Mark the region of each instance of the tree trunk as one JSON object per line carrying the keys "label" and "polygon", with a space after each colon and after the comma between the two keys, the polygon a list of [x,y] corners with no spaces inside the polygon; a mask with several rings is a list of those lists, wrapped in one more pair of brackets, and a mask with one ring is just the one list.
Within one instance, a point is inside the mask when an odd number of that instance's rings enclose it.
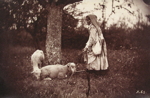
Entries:
{"label": "tree trunk", "polygon": [[46,56],[49,64],[53,64],[60,63],[61,61],[61,35],[62,19],[62,11],[61,7],[54,4],[50,4],[52,5],[48,5],[47,10],[49,11],[48,15],[47,24],[47,29],[46,44]]}

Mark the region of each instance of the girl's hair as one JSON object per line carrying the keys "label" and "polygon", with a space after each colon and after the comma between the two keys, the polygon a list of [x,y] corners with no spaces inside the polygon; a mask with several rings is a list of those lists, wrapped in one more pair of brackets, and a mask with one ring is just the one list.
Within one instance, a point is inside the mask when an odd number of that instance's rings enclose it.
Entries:
{"label": "girl's hair", "polygon": [[97,16],[92,14],[88,15],[85,17],[88,18],[92,21],[91,22],[96,28],[99,34],[99,36],[102,32],[100,26],[100,25],[97,21]]}

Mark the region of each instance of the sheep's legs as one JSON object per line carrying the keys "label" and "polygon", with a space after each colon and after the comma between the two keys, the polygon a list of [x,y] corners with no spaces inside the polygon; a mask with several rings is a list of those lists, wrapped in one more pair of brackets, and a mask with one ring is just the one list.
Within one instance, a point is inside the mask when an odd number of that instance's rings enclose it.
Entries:
{"label": "sheep's legs", "polygon": [[50,81],[53,79],[50,78],[46,78],[43,80],[48,81],[46,80]]}
{"label": "sheep's legs", "polygon": [[65,78],[68,76],[65,74],[60,72],[58,75],[59,80],[60,79]]}

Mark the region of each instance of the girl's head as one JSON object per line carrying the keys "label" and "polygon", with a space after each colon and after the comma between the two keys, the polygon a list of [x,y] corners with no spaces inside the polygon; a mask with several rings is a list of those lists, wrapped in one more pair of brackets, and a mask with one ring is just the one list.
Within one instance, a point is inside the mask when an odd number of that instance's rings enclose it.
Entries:
{"label": "girl's head", "polygon": [[86,20],[88,25],[92,24],[91,23],[91,19],[87,16],[86,15]]}
{"label": "girl's head", "polygon": [[101,33],[100,25],[97,20],[97,16],[92,14],[86,16],[86,20],[88,25],[90,24],[94,25],[98,32]]}
{"label": "girl's head", "polygon": [[92,23],[94,26],[98,25],[97,22],[97,16],[92,14],[86,16],[86,20],[88,25]]}

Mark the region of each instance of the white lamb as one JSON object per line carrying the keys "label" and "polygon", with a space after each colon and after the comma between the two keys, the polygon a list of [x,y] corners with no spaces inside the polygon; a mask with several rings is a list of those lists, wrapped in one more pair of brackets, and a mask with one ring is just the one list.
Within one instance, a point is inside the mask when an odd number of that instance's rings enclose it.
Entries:
{"label": "white lamb", "polygon": [[31,63],[33,67],[33,71],[38,70],[40,68],[41,68],[43,62],[45,58],[44,54],[42,50],[36,50],[31,56]]}
{"label": "white lamb", "polygon": [[76,71],[76,67],[75,63],[69,63],[65,65],[51,65],[45,66],[40,69],[35,70],[33,73],[36,77],[38,79],[44,80],[42,79],[46,80],[50,80],[54,78],[60,78],[58,79],[62,78],[66,78],[68,74],[74,74]]}

